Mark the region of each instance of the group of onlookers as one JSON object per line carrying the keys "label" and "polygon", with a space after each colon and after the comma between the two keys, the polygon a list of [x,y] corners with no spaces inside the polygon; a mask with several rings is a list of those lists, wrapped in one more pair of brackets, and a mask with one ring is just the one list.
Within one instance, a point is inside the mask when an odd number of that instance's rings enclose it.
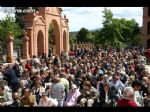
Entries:
{"label": "group of onlookers", "polygon": [[150,105],[150,72],[148,68],[146,57],[145,52],[140,47],[136,47],[121,49],[95,47],[95,48],[89,50],[81,48],[70,51],[68,54],[62,52],[60,56],[56,55],[54,56],[50,55],[49,57],[44,56],[38,57],[34,55],[32,59],[26,61],[25,63],[17,59],[14,65],[9,64],[5,67],[1,65],[0,68],[0,107],[4,107],[8,106],[13,107],[37,107],[41,106],[46,107],[109,107],[124,106],[141,107],[145,107]]}

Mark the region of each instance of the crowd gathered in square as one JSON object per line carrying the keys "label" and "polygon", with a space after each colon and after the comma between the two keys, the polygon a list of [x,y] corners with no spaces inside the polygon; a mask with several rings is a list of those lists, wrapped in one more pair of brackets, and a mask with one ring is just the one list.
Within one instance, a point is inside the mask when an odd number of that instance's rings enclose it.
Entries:
{"label": "crowd gathered in square", "polygon": [[44,53],[39,56],[34,56],[30,59],[22,61],[17,58],[14,64],[9,64],[5,65],[1,64],[0,69],[0,107],[118,107],[122,106],[137,107],[146,107],[150,106],[150,51],[145,51],[142,47],[136,46],[123,49],[117,49],[109,47],[107,48],[97,47],[89,49],[84,48],[80,48],[70,51],[67,55],[67,53],[62,52],[60,56],[49,53],[48,57]]}

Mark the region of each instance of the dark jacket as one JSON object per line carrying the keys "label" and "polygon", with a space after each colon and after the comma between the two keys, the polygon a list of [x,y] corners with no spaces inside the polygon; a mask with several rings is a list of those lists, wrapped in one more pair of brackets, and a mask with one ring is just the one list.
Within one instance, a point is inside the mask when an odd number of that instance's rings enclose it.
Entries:
{"label": "dark jacket", "polygon": [[18,79],[15,72],[12,68],[10,68],[4,73],[5,77],[6,81],[7,79],[8,85],[11,85],[13,83],[18,83]]}

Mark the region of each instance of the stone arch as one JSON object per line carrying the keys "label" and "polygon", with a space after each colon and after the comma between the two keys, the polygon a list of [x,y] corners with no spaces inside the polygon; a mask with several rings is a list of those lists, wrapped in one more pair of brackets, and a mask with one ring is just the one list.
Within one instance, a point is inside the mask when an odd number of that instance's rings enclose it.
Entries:
{"label": "stone arch", "polygon": [[67,52],[67,34],[65,30],[63,32],[63,46],[64,52]]}
{"label": "stone arch", "polygon": [[147,42],[147,49],[149,49],[150,47],[150,39],[148,39]]}
{"label": "stone arch", "polygon": [[[42,52],[46,53],[46,56],[48,56],[49,48],[48,33],[48,29],[51,22],[53,24],[55,29],[54,31],[55,37],[54,36],[55,44],[55,51],[54,55],[56,54],[60,55],[60,54],[63,49],[63,35],[64,27],[66,32],[67,37],[66,41],[68,41],[65,43],[69,44],[68,40],[69,33],[68,30],[68,22],[69,22],[67,17],[66,16],[64,17],[61,16],[62,10],[62,8],[58,7],[38,7],[38,11],[37,11],[34,13],[30,13],[24,16],[25,25],[25,29],[29,38],[29,55],[30,59],[33,55],[37,55],[37,52]],[[40,29],[43,32],[39,33]],[[68,49],[69,45],[67,47],[67,51],[68,53]],[[39,41],[41,42],[38,42]],[[42,47],[39,47],[40,46]]]}
{"label": "stone arch", "polygon": [[44,53],[44,34],[40,29],[37,34],[37,55],[38,55],[42,53]]}

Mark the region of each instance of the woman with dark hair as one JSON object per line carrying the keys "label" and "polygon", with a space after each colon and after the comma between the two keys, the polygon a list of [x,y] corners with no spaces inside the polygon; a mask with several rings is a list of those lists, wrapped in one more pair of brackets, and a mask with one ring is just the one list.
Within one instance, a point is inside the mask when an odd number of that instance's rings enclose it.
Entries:
{"label": "woman with dark hair", "polygon": [[139,107],[143,106],[143,97],[139,90],[140,90],[141,86],[141,82],[137,80],[136,80],[132,82],[132,86],[134,90],[134,100]]}
{"label": "woman with dark hair", "polygon": [[30,60],[27,60],[27,62],[25,66],[25,70],[26,69],[30,71],[31,71],[32,67]]}
{"label": "woman with dark hair", "polygon": [[144,107],[150,107],[150,81],[148,81],[147,84],[147,93],[146,93],[143,101],[144,103]]}
{"label": "woman with dark hair", "polygon": [[34,95],[32,95],[30,89],[26,88],[24,88],[23,91],[23,96],[20,101],[20,106],[23,107],[32,107],[37,105],[36,99]]}

